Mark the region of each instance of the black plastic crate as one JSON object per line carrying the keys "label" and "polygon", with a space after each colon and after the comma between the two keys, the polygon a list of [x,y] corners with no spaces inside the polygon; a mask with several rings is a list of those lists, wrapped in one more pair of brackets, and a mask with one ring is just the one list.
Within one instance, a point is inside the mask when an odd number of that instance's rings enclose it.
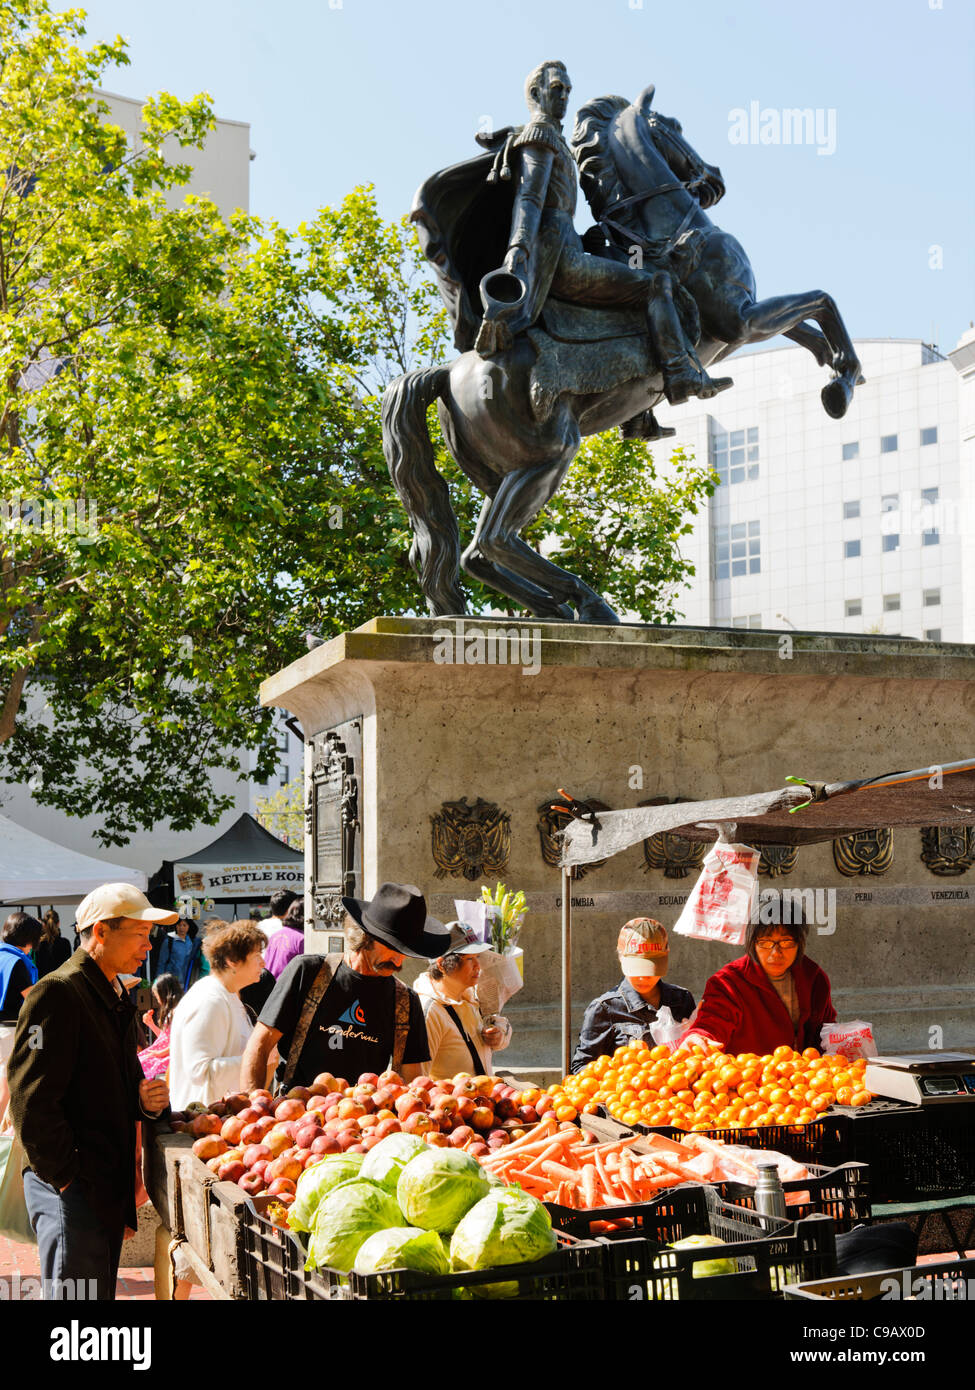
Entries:
{"label": "black plastic crate", "polygon": [[[818,1165],[809,1165],[809,1177],[783,1182],[783,1188],[787,1196],[787,1217],[791,1220],[801,1220],[813,1214],[822,1214],[833,1218],[836,1232],[847,1232],[860,1224],[869,1224],[871,1217],[871,1170],[867,1164],[852,1162],[828,1169]],[[754,1210],[754,1187],[740,1182],[725,1181],[714,1185],[723,1201]],[[808,1200],[788,1202],[789,1195],[808,1194]]]}
{"label": "black plastic crate", "polygon": [[678,1141],[692,1133],[699,1133],[712,1140],[758,1148],[775,1150],[807,1165],[814,1164],[829,1168],[839,1165],[851,1156],[845,1150],[846,1125],[843,1117],[830,1115],[804,1125],[772,1125],[735,1128],[716,1128],[700,1131],[683,1130],[672,1126],[651,1127],[634,1123],[633,1130],[644,1135],[657,1133]]}
{"label": "black plastic crate", "polygon": [[913,1267],[834,1277],[785,1287],[783,1293],[787,1300],[827,1300],[844,1301],[903,1300],[911,1298],[921,1301],[971,1301],[971,1290],[975,1281],[975,1260],[969,1259]]}
{"label": "black plastic crate", "polygon": [[924,1107],[877,1100],[861,1108],[837,1107],[836,1122],[842,1126],[844,1158],[869,1164],[873,1203],[933,1200],[938,1197],[961,1196],[975,1194],[975,1102]]}
{"label": "black plastic crate", "polygon": [[369,1275],[345,1274],[333,1269],[304,1270],[307,1252],[300,1235],[273,1227],[256,1200],[248,1203],[248,1219],[244,1224],[247,1297],[257,1299],[387,1301],[448,1301],[485,1285],[505,1284],[507,1297],[529,1300],[599,1301],[603,1299],[603,1253],[600,1243],[557,1232],[558,1248],[552,1255],[529,1265],[507,1266],[492,1270],[433,1276],[404,1269]]}
{"label": "black plastic crate", "polygon": [[[798,1222],[765,1217],[745,1208],[723,1202],[712,1187],[690,1185],[669,1190],[654,1202],[612,1209],[616,1218],[629,1217],[640,1223],[639,1232],[622,1230],[599,1238],[604,1251],[605,1298],[612,1301],[718,1300],[723,1299],[767,1300],[777,1296],[785,1285],[827,1276],[835,1271],[835,1227],[830,1217],[814,1215]],[[671,1241],[706,1233],[725,1241],[725,1245],[678,1251],[667,1248]],[[694,1265],[719,1258],[734,1261],[735,1273],[694,1278]],[[591,1219],[591,1213],[572,1213],[574,1218]]]}

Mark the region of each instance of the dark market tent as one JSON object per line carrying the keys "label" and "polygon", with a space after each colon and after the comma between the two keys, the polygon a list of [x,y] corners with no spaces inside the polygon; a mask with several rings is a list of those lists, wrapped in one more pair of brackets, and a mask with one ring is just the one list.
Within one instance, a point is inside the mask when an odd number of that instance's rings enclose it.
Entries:
{"label": "dark market tent", "polygon": [[811,844],[841,838],[863,830],[884,827],[954,826],[975,823],[975,760],[965,760],[856,781],[818,783],[792,778],[780,789],[736,797],[596,813],[571,820],[562,833],[562,1043],[564,1072],[568,1072],[571,1023],[571,880],[573,867],[606,859],[651,836],[668,830],[691,840],[711,844],[719,838],[719,826],[734,839],[754,846]]}
{"label": "dark market tent", "polygon": [[170,880],[174,897],[187,896],[229,901],[250,901],[265,900],[274,892],[285,889],[302,894],[304,886],[304,852],[292,848],[266,830],[249,813],[243,813],[233,825],[208,846],[173,863]]}

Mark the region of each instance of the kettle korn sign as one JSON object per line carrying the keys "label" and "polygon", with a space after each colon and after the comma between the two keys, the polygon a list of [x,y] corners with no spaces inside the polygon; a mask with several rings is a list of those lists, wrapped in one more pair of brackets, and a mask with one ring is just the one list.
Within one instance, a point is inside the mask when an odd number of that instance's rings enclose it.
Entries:
{"label": "kettle korn sign", "polygon": [[277,891],[285,889],[300,893],[304,887],[303,865],[299,862],[267,863],[252,864],[216,863],[212,865],[186,864],[176,863],[174,869],[177,891],[183,895],[189,894],[218,898],[265,898]]}

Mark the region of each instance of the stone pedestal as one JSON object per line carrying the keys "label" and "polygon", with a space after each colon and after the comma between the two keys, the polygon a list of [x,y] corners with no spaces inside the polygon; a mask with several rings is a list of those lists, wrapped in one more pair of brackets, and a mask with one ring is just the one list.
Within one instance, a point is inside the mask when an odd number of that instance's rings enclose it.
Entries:
{"label": "stone pedestal", "polygon": [[[319,882],[320,918],[308,949],[325,949],[324,911],[340,876],[368,897],[384,879],[418,883],[436,916],[453,917],[453,898],[475,898],[498,878],[527,893],[530,912],[524,929],[525,987],[507,1009],[517,1031],[506,1061],[540,1065],[558,1061],[560,870],[544,862],[538,812],[562,788],[617,809],[658,797],[696,800],[776,788],[790,775],[835,782],[958,760],[975,752],[975,648],[875,637],[641,626],[603,627],[494,621],[379,618],[318,648],[263,683],[262,701],[297,715],[308,740],[308,774],[315,773],[321,845],[307,849],[307,882]],[[763,884],[836,891],[835,931],[811,928],[808,953],[830,973],[839,1017],[871,1020],[882,1051],[971,1046],[975,1039],[974,869],[939,877],[922,860],[921,830],[897,830],[890,865],[880,874],[839,872],[831,843],[802,848],[792,872]],[[614,948],[621,923],[643,913],[672,925],[695,878],[636,845],[574,884],[573,1008],[576,1029],[586,1002],[618,980]],[[670,978],[699,996],[708,974],[740,951],[672,937]],[[460,829],[458,815],[481,799],[482,827]],[[478,856],[507,853],[503,869],[478,869]],[[440,827],[434,856],[434,816]]]}

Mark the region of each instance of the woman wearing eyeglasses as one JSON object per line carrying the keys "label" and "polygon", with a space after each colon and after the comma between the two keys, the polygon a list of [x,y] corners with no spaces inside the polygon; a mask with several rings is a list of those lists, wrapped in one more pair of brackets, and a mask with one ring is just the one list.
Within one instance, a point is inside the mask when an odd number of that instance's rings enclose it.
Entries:
{"label": "woman wearing eyeglasses", "polygon": [[708,979],[692,1029],[680,1040],[681,1049],[697,1043],[735,1055],[749,1052],[762,1056],[785,1044],[797,1050],[819,1046],[822,1025],[836,1021],[829,978],[805,953],[807,927],[801,919],[787,925],[751,923],[745,940],[746,954],[722,967]]}

